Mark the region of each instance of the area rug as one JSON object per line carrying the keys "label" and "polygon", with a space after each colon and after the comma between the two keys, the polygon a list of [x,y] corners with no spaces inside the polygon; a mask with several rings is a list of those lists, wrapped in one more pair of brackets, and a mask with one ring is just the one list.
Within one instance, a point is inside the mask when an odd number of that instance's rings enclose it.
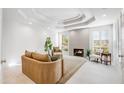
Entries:
{"label": "area rug", "polygon": [[76,71],[77,73],[77,71],[83,64],[87,62],[87,59],[86,59],[82,57],[73,56],[69,56],[65,55],[64,57],[63,55],[64,63],[64,75],[63,76],[58,83],[59,84],[63,84],[67,82],[73,75]]}

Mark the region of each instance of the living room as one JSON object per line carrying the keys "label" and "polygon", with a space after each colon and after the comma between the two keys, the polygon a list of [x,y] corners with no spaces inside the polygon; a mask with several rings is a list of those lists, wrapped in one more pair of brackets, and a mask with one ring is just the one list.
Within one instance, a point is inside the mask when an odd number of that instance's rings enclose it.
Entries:
{"label": "living room", "polygon": [[[20,84],[29,83],[33,84],[36,83],[41,84],[45,83],[50,84],[50,83],[65,84],[65,83],[74,84],[98,83],[102,84],[103,83],[116,83],[118,84],[123,83],[122,67],[121,59],[117,56],[120,55],[121,57],[122,52],[121,48],[122,42],[118,41],[122,39],[119,35],[121,36],[123,23],[123,9],[119,8],[93,8],[95,9],[89,8],[54,8],[53,9],[47,8],[37,8],[39,9],[31,8],[4,8],[0,10],[0,24],[1,22],[0,29],[1,27],[0,34],[1,37],[0,42],[0,53],[1,53],[0,57],[1,61],[0,68],[0,83],[5,84]],[[37,63],[40,61],[48,60],[50,56],[51,63],[41,63],[35,67],[33,63],[34,59],[38,59]],[[54,54],[54,47],[57,52],[59,51],[61,53]],[[47,58],[42,54],[48,54]],[[29,59],[30,57],[31,55],[32,61]],[[44,68],[40,73],[40,69]],[[102,59],[101,54],[104,54]],[[106,70],[110,70],[107,73]],[[26,58],[28,55],[29,58]],[[44,57],[45,59],[41,59]]]}

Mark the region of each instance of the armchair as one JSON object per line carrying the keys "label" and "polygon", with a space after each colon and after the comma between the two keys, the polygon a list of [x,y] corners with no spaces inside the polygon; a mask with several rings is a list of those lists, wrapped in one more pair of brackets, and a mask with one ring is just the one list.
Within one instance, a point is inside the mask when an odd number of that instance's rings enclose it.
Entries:
{"label": "armchair", "polygon": [[53,57],[54,55],[61,56],[62,54],[62,52],[59,47],[53,47],[52,53]]}

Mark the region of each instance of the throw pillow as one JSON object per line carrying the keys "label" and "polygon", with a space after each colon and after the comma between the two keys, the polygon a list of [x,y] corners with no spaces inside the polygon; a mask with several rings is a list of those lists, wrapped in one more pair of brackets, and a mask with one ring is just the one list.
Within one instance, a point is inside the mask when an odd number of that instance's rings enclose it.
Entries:
{"label": "throw pillow", "polygon": [[55,55],[51,57],[51,61],[55,61],[59,59],[61,57],[57,56],[55,56]]}
{"label": "throw pillow", "polygon": [[60,52],[60,51],[59,47],[56,47],[54,48],[55,52]]}
{"label": "throw pillow", "polygon": [[32,52],[25,50],[25,56],[28,57],[32,58]]}

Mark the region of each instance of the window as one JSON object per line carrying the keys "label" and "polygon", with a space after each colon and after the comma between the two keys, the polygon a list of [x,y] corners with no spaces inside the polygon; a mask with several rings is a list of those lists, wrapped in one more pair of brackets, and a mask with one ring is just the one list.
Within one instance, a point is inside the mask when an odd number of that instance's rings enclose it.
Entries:
{"label": "window", "polygon": [[100,54],[101,52],[108,53],[109,53],[109,31],[92,31],[91,36],[91,49],[94,54]]}

